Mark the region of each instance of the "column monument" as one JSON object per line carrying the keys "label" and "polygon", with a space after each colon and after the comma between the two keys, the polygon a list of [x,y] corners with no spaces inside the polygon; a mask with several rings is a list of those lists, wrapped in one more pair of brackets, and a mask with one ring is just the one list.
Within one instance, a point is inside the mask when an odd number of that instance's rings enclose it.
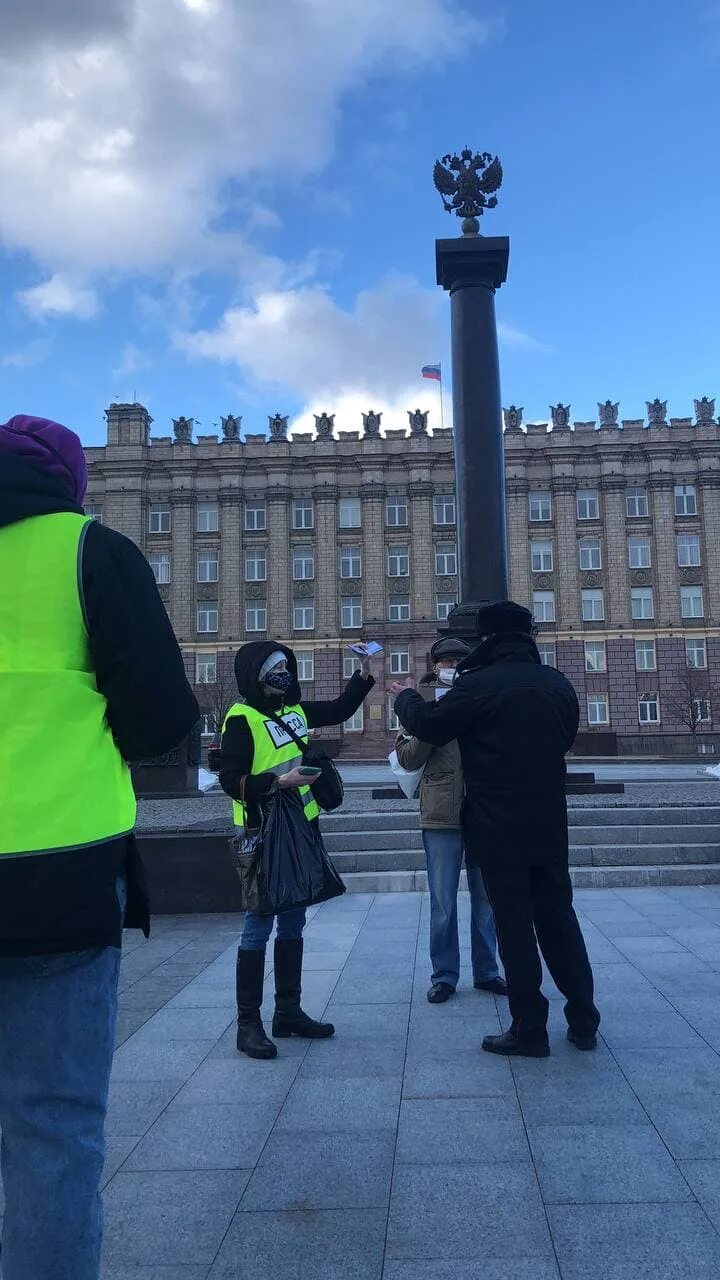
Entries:
{"label": "column monument", "polygon": [[436,240],[437,283],[450,293],[455,466],[460,588],[460,602],[448,617],[448,629],[457,635],[476,636],[475,615],[479,605],[508,597],[504,466],[501,400],[494,294],[507,277],[509,238],[481,236],[479,219],[486,209],[495,208],[503,174],[499,159],[487,153],[475,154],[467,148],[458,155],[446,155],[434,165],[434,184],[442,196],[445,209],[463,219],[460,237]]}

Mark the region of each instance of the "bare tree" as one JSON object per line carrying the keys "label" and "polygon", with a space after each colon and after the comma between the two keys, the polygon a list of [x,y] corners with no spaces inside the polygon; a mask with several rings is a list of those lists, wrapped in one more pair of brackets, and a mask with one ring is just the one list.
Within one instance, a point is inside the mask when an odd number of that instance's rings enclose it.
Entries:
{"label": "bare tree", "polygon": [[676,720],[691,734],[696,745],[699,736],[708,731],[711,722],[713,697],[717,700],[717,689],[713,688],[708,670],[693,665],[683,664],[673,669],[670,676],[670,681],[663,695],[665,707],[671,712]]}
{"label": "bare tree", "polygon": [[219,738],[228,709],[239,699],[233,669],[233,653],[218,653],[216,662],[215,680],[198,680],[198,698],[203,714],[209,717],[214,734]]}

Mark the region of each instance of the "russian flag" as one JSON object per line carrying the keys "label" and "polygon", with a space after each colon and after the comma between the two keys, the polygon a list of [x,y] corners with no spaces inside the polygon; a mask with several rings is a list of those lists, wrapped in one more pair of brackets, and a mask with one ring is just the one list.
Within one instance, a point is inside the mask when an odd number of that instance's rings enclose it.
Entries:
{"label": "russian flag", "polygon": [[441,382],[441,364],[432,364],[421,367],[421,376],[424,378],[436,381]]}

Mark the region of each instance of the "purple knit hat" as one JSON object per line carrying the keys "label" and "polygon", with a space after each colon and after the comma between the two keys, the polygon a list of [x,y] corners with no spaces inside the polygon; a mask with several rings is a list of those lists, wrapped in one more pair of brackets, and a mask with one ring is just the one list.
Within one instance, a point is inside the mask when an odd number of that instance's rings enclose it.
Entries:
{"label": "purple knit hat", "polygon": [[33,466],[57,478],[69,492],[72,500],[82,507],[87,487],[87,466],[84,451],[79,437],[67,427],[51,420],[21,414],[13,416],[6,424],[0,424],[0,453],[12,453],[23,458]]}

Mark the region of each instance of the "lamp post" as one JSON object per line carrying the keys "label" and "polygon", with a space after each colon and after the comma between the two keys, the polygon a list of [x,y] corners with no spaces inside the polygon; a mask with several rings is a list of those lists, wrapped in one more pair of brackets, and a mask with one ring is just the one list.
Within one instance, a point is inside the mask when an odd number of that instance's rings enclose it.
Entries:
{"label": "lamp post", "polygon": [[502,176],[500,161],[487,153],[474,155],[468,148],[458,155],[449,155],[435,163],[434,180],[447,210],[463,218],[461,237],[436,240],[437,283],[450,293],[455,465],[460,588],[460,603],[448,617],[448,630],[471,639],[476,636],[475,617],[479,605],[508,597],[504,463],[499,368],[494,294],[507,277],[509,238],[480,236],[479,219],[485,209],[495,207]]}

